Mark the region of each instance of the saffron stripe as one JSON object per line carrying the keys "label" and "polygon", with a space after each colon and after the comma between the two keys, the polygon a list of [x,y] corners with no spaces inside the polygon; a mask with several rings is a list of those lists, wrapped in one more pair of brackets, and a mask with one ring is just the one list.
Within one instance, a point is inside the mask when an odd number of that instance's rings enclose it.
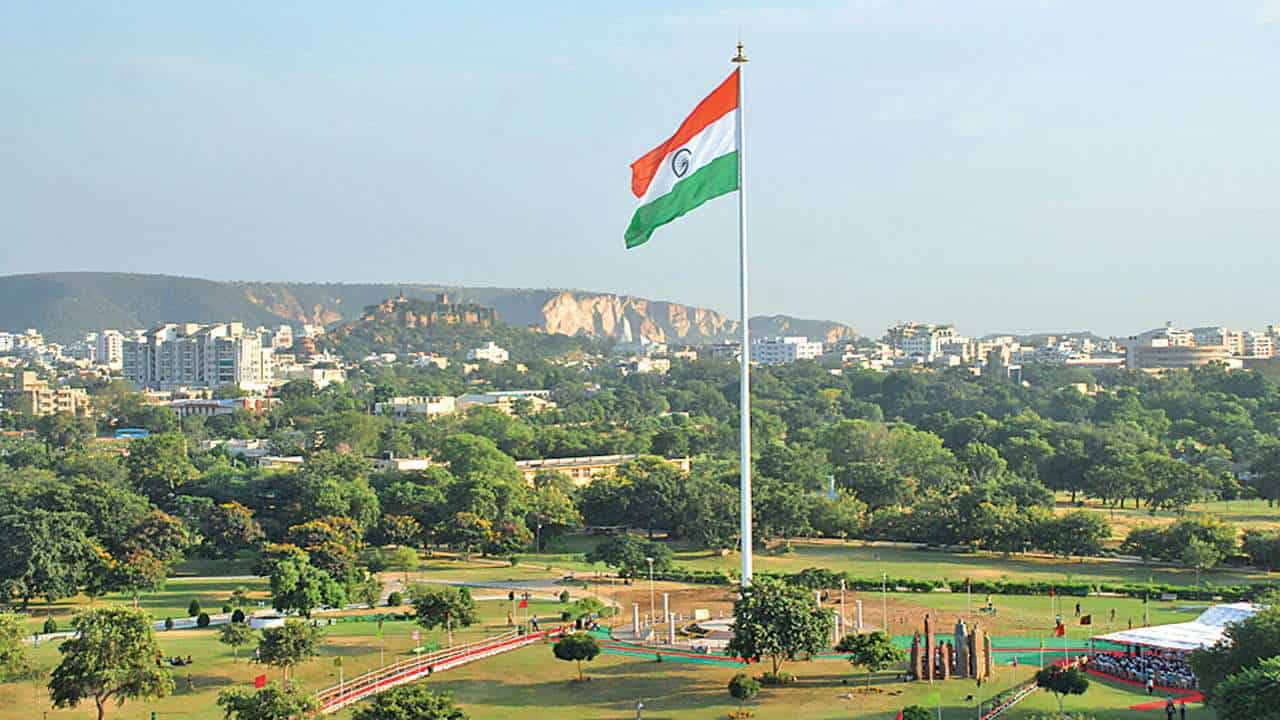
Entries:
{"label": "saffron stripe", "polygon": [[734,70],[731,75],[705,98],[698,105],[670,138],[631,164],[633,173],[632,192],[638,198],[643,197],[649,185],[662,163],[665,157],[702,131],[706,127],[738,107],[738,70]]}

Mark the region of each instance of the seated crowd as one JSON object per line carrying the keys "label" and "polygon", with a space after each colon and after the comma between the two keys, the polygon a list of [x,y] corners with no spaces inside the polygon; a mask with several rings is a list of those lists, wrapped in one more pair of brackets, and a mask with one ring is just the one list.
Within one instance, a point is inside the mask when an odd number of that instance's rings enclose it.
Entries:
{"label": "seated crowd", "polygon": [[1193,689],[1196,685],[1196,679],[1184,656],[1173,654],[1116,655],[1106,654],[1099,654],[1092,657],[1088,664],[1089,668],[1122,679],[1145,684],[1148,680],[1152,680],[1156,686],[1174,688]]}

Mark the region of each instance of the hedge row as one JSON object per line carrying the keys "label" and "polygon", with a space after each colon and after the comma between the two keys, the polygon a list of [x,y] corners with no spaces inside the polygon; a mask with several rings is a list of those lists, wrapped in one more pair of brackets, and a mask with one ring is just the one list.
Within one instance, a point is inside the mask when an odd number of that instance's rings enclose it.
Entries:
{"label": "hedge row", "polygon": [[[1051,587],[1058,595],[1083,597],[1096,593],[1105,593],[1134,598],[1157,598],[1166,594],[1176,595],[1181,600],[1213,600],[1219,598],[1228,601],[1251,600],[1272,587],[1268,584],[1244,585],[1216,585],[1208,583],[1198,586],[1152,583],[1121,583],[1068,581],[1051,583],[1042,581],[1016,580],[973,580],[968,587],[971,592],[982,594],[1017,595],[1047,595]],[[756,573],[763,576],[776,577],[788,583],[811,589],[837,589],[843,580],[847,589],[861,591],[879,591],[884,583],[881,577],[859,577],[822,568],[808,568],[792,574]],[[696,584],[730,584],[736,581],[736,576],[724,570],[698,570],[677,568],[664,572],[655,572],[655,579]],[[888,577],[888,588],[905,588],[911,592],[931,592],[946,589],[956,593],[966,592],[965,580],[923,580],[895,577]]]}

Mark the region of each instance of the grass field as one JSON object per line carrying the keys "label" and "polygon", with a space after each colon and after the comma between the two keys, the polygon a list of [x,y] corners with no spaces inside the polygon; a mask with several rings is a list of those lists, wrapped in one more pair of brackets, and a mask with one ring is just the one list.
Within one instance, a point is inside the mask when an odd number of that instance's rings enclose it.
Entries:
{"label": "grass field", "polygon": [[[780,546],[755,552],[755,566],[758,570],[791,573],[810,567],[828,568],[861,577],[878,577],[886,571],[891,577],[958,581],[967,577],[976,580],[1031,579],[1049,582],[1069,580],[1100,582],[1148,582],[1193,585],[1196,578],[1194,569],[1159,563],[1144,564],[1094,559],[1067,559],[1032,556],[955,552],[919,549],[887,544],[796,539],[791,541],[791,552],[780,552]],[[601,570],[600,566],[586,563],[581,557],[602,539],[593,537],[574,537],[561,540],[557,552],[522,555],[520,567],[554,565],[586,571]],[[740,556],[735,552],[681,549],[674,544],[677,565],[693,568],[735,571],[740,567]],[[1280,580],[1280,575],[1250,568],[1221,567],[1201,573],[1202,582],[1220,584],[1274,582]]]}
{"label": "grass field", "polygon": [[[1273,530],[1280,529],[1280,507],[1269,507],[1265,500],[1248,500],[1220,501],[1196,503],[1189,506],[1186,515],[1211,514],[1237,526],[1238,530],[1251,529],[1262,529]],[[1096,501],[1086,501],[1082,507],[1103,513],[1111,525],[1113,541],[1118,544],[1133,527],[1140,525],[1165,525],[1173,522],[1181,516],[1169,511],[1157,511],[1153,513],[1146,508],[1136,509],[1129,507],[1122,509],[1105,507]],[[1066,512],[1077,508],[1069,502],[1069,495],[1058,495],[1057,512]]]}
{"label": "grass field", "polygon": [[[453,693],[475,719],[552,715],[562,718],[635,718],[635,701],[646,702],[645,718],[724,718],[733,707],[724,686],[737,670],[604,654],[588,666],[591,682],[576,684],[573,665],[554,661],[548,647],[536,646],[439,675],[428,682]],[[1082,578],[1079,564],[820,543],[794,543],[795,551],[784,555],[758,554],[761,568],[790,570],[823,565],[874,576],[882,565],[895,577],[1024,577],[1029,574],[1048,579]],[[922,700],[931,692],[926,684],[883,683],[871,694],[856,692],[863,679],[841,660],[791,664],[803,680],[795,686],[767,689],[751,708],[758,718],[892,718],[901,706]],[[948,631],[958,615],[975,619],[996,636],[1041,637],[1052,630],[1052,612],[1047,597],[994,596],[995,615],[975,615],[987,596],[946,593],[847,593],[848,615],[860,598],[866,627],[880,628],[886,604],[892,633],[909,636],[927,611]],[[131,702],[108,713],[109,718],[148,720],[155,711],[158,719],[220,720],[215,700],[221,688],[249,684],[257,674],[279,675],[243,659],[233,664],[230,650],[217,642],[214,630],[160,632],[160,644],[166,655],[193,656],[189,688],[186,668],[175,669],[176,694],[154,702]],[[428,558],[409,580],[442,579],[474,583],[536,582],[540,594],[557,592],[566,585],[545,583],[562,577],[566,568],[577,568],[579,580],[594,576],[596,569],[574,561],[579,545],[558,557],[552,554],[523,559],[515,566],[481,558],[469,563],[445,557]],[[344,622],[329,627],[322,657],[298,669],[297,682],[316,690],[338,682],[337,656],[347,678],[376,667],[381,660],[373,622]],[[198,598],[207,611],[217,611],[235,586],[245,586],[265,601],[266,582],[258,578],[185,576],[171,579],[162,592],[146,595],[139,603],[157,618],[185,616],[189,600]],[[1132,599],[1061,597],[1059,609],[1068,623],[1069,638],[1078,639],[1143,622],[1143,603]],[[0,720],[82,720],[94,717],[91,704],[72,710],[50,710],[42,682],[0,684]],[[1086,696],[1069,700],[1068,709],[1091,712],[1104,720],[1155,717],[1125,708],[1148,698],[1128,687],[1095,683]],[[673,608],[684,612],[714,604],[722,610],[727,589],[658,583],[657,593],[672,592]],[[480,601],[481,624],[455,633],[459,643],[505,631],[510,604],[504,600]],[[940,685],[944,718],[973,718],[973,682],[955,681]],[[387,662],[407,655],[413,644],[411,622],[390,622],[383,639]],[[1199,609],[1183,602],[1152,602],[1147,609],[1153,624],[1191,619]],[[624,605],[649,603],[648,583],[640,581],[628,586],[592,586],[607,595],[616,589]],[[702,567],[733,567],[737,557],[682,551],[679,561]],[[1146,568],[1091,562],[1085,569],[1111,579]],[[56,642],[32,650],[36,665],[47,671],[57,662]],[[1051,696],[1036,695],[1009,718],[1023,717],[1032,709],[1057,708]],[[52,609],[62,626],[72,611],[88,602],[81,598],[55,604]],[[531,609],[545,618],[559,616],[559,602],[535,599]],[[1081,627],[1075,619],[1074,603],[1096,620],[1093,627]],[[1009,685],[1012,668],[1000,667],[994,689]],[[422,632],[422,644],[442,644],[442,632]],[[30,623],[37,626],[45,615],[43,606],[34,606]],[[477,588],[476,596],[504,595],[506,590]],[[132,598],[107,597],[95,603],[132,603]],[[1196,708],[1193,718],[1212,718],[1208,710]],[[388,572],[383,580],[401,580],[400,573]],[[1024,665],[1019,671],[1024,677],[1034,669]],[[209,565],[189,572],[220,569]]]}

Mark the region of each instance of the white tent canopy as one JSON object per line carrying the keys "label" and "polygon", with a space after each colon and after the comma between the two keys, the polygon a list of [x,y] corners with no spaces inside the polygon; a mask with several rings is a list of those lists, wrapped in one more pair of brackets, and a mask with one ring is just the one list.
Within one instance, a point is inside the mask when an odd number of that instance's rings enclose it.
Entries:
{"label": "white tent canopy", "polygon": [[1255,614],[1259,608],[1250,603],[1242,602],[1213,606],[1204,611],[1194,621],[1126,630],[1099,636],[1095,639],[1122,644],[1185,652],[1213,645],[1222,637],[1226,625],[1241,621]]}

